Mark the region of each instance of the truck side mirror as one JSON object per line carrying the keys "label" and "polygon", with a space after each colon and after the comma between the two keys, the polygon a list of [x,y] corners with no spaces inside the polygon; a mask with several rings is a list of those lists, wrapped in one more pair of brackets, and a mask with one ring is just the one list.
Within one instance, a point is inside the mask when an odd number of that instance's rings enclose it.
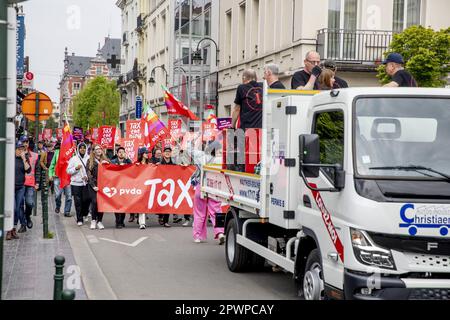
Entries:
{"label": "truck side mirror", "polygon": [[335,168],[334,183],[334,187],[338,190],[343,190],[345,187],[345,172],[342,167],[341,165],[336,165]]}
{"label": "truck side mirror", "polygon": [[[300,170],[302,170],[306,178],[315,178],[319,177],[320,163],[320,142],[318,134],[310,134],[308,135],[300,135],[299,138],[300,162]],[[317,165],[317,167],[307,166],[302,166],[302,164],[309,165]]]}

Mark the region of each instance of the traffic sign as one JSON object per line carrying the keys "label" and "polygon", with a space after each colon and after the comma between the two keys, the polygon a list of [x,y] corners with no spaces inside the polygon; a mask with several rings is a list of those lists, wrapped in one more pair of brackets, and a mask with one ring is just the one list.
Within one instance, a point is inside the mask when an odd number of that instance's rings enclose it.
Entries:
{"label": "traffic sign", "polygon": [[50,98],[45,94],[40,92],[38,98],[37,102],[37,92],[33,92],[25,97],[22,101],[22,112],[28,120],[32,121],[36,121],[36,106],[38,102],[39,108],[38,106],[39,121],[48,120],[52,114],[53,108],[53,104]]}
{"label": "traffic sign", "polygon": [[32,89],[34,86],[34,74],[30,72],[26,72],[22,81],[22,87],[25,88]]}
{"label": "traffic sign", "polygon": [[136,119],[141,119],[142,117],[142,111],[143,103],[142,98],[141,96],[137,96],[136,99]]}

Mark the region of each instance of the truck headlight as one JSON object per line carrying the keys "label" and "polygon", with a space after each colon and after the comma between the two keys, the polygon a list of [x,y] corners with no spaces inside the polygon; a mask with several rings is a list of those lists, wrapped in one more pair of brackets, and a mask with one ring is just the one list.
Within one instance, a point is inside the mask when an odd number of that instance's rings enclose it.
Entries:
{"label": "truck headlight", "polygon": [[371,239],[368,234],[364,231],[354,229],[350,228],[353,249],[356,257],[359,262],[365,265],[373,266],[386,269],[395,270],[396,268],[392,254],[390,250],[377,246]]}

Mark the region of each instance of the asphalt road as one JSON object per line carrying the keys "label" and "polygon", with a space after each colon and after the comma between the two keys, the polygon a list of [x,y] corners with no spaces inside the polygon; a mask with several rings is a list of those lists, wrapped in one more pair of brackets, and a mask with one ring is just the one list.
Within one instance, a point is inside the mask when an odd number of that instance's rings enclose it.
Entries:
{"label": "asphalt road", "polygon": [[192,238],[192,228],[179,226],[166,229],[159,226],[155,217],[151,216],[147,223],[150,227],[145,230],[139,230],[137,224],[127,224],[126,229],[116,230],[114,222],[114,215],[107,214],[104,218],[105,230],[90,231],[88,225],[78,227],[72,218],[66,218],[64,222],[70,243],[74,251],[75,259],[81,270],[81,277],[89,299],[154,300],[241,300],[249,299],[264,300],[274,300],[297,299],[295,285],[290,274],[272,272],[270,269],[261,272],[236,274],[228,270],[225,259],[225,246],[219,246],[213,237],[211,228],[208,233],[208,243],[196,244]]}

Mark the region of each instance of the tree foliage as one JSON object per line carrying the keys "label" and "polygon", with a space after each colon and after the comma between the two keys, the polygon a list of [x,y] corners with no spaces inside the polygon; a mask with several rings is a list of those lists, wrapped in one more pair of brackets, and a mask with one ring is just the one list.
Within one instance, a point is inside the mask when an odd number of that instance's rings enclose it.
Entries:
{"label": "tree foliage", "polygon": [[114,126],[118,125],[120,104],[120,95],[117,89],[116,81],[110,81],[103,77],[98,77],[90,81],[86,85],[73,100],[74,120],[74,125],[86,129],[88,126],[92,128],[101,125],[109,125]]}
{"label": "tree foliage", "polygon": [[[403,56],[406,63],[405,67],[414,77],[420,87],[441,87],[445,85],[446,81],[445,79],[450,71],[450,28],[438,31],[420,26],[413,26],[394,36],[388,52],[384,55],[386,56],[390,53],[395,52],[399,53]],[[378,77],[381,83],[385,84],[391,81],[385,70],[385,68],[382,64],[378,69]]]}

